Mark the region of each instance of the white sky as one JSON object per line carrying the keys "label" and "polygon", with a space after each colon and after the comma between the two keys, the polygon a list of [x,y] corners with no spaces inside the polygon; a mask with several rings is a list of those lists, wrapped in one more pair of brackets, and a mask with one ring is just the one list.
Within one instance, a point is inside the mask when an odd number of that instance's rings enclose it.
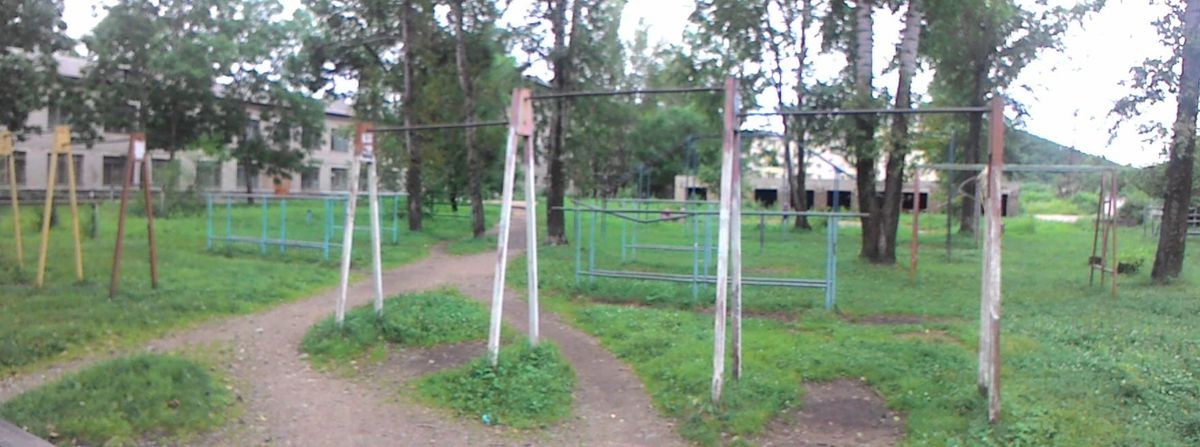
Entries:
{"label": "white sky", "polygon": [[[1122,127],[1118,136],[1110,144],[1108,130],[1113,123],[1108,113],[1115,101],[1129,92],[1119,83],[1128,78],[1129,68],[1150,56],[1165,53],[1150,22],[1164,12],[1164,6],[1148,6],[1144,0],[1110,0],[1103,11],[1090,17],[1082,27],[1074,27],[1064,38],[1065,52],[1047,52],[1024,71],[1009,93],[1026,106],[1030,115],[1023,122],[1027,130],[1042,137],[1126,164],[1145,165],[1161,160],[1163,143],[1152,145],[1143,142],[1131,124]],[[630,0],[622,17],[621,32],[624,39],[631,40],[640,20],[650,25],[650,41],[680,42],[695,0]],[[876,87],[895,90],[895,73],[882,73],[893,57],[902,17],[886,11],[877,12],[875,29]],[[64,18],[68,25],[67,33],[77,39],[91,30],[101,18],[103,0],[66,0]],[[844,62],[843,56],[812,54],[817,77],[826,78],[835,74]],[[1170,122],[1174,117],[1174,105],[1172,101],[1147,110],[1142,118],[1149,121]],[[527,10],[530,0],[513,0],[505,19],[518,20]],[[930,77],[928,73],[917,78],[913,91],[923,93]],[[765,108],[774,108],[773,92],[759,98]],[[282,0],[291,10],[300,0]],[[1071,0],[1055,0],[1050,3],[1069,3]],[[761,127],[769,123],[750,123]]]}

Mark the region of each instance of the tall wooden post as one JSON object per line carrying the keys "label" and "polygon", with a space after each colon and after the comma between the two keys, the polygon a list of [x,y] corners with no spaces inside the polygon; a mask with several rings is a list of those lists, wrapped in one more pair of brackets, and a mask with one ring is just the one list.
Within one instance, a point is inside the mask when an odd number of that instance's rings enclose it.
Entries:
{"label": "tall wooden post", "polygon": [[988,418],[991,423],[997,423],[1001,417],[1000,384],[1000,367],[1001,363],[1000,342],[1000,332],[1002,269],[1002,178],[1004,166],[1004,141],[1005,127],[1002,99],[997,95],[992,98],[989,123],[989,141],[990,155],[987,173],[987,207],[984,269],[982,289],[982,304],[986,311],[981,325],[986,328],[986,350],[981,338],[981,372],[986,372],[986,377],[981,379],[986,383],[988,402]]}
{"label": "tall wooden post", "polygon": [[335,305],[335,322],[340,327],[344,324],[345,311],[348,289],[354,233],[356,229],[355,218],[357,210],[357,201],[359,190],[359,182],[361,166],[361,156],[364,139],[369,134],[374,135],[367,131],[370,127],[365,123],[358,123],[356,127],[355,148],[355,154],[352,160],[349,177],[348,194],[345,210],[342,245],[342,253],[340,269],[339,293]]}
{"label": "tall wooden post", "polygon": [[[733,332],[732,343],[733,347],[732,366],[732,371],[734,379],[740,379],[742,372],[743,361],[742,342],[742,248],[741,244],[742,224],[741,214],[742,210],[741,169],[741,141],[740,136],[735,129],[734,136],[735,142],[734,147],[731,192],[732,209],[730,227],[730,261],[731,277],[730,292],[732,309],[732,328]],[[735,116],[738,111],[740,105],[736,99],[734,105]],[[737,126],[736,117],[733,125]]]}
{"label": "tall wooden post", "polygon": [[146,156],[146,142],[144,133],[135,133],[130,135],[123,180],[118,217],[117,231],[110,280],[109,298],[115,297],[118,289],[126,219],[127,219],[129,190],[132,184],[135,166],[140,165],[141,187],[143,194],[144,206],[146,210],[151,281],[152,288],[156,288],[158,283],[156,245],[155,240],[153,214],[153,205],[150,187],[151,179]]}
{"label": "tall wooden post", "polygon": [[728,285],[729,279],[729,262],[731,219],[733,208],[733,196],[735,188],[733,181],[734,162],[737,152],[736,124],[737,120],[737,82],[732,78],[727,78],[724,87],[724,108],[720,202],[718,234],[718,255],[716,277],[716,301],[714,309],[714,335],[713,368],[711,391],[712,402],[716,403],[720,401],[723,386],[725,359],[725,342]]}
{"label": "tall wooden post", "polygon": [[10,192],[10,204],[12,211],[15,248],[16,259],[18,268],[24,269],[23,258],[23,242],[21,234],[21,226],[19,196],[19,191],[17,185],[15,158],[13,136],[11,132],[5,131],[0,131],[0,157],[5,157],[8,176],[8,181]]}
{"label": "tall wooden post", "polygon": [[74,163],[71,148],[70,130],[69,126],[56,126],[50,156],[50,165],[43,217],[36,286],[41,287],[44,283],[50,233],[50,222],[53,209],[53,199],[57,178],[58,156],[67,156],[68,193],[71,208],[72,226],[74,241],[75,266],[77,281],[83,281],[83,275],[81,237],[79,227],[79,217],[74,177]]}
{"label": "tall wooden post", "polygon": [[526,231],[527,286],[529,313],[529,338],[530,344],[536,346],[539,341],[539,335],[538,268],[537,228],[535,160],[534,131],[532,101],[523,101],[517,123],[517,134],[526,138],[525,151],[525,173]]}
{"label": "tall wooden post", "polygon": [[377,160],[375,156],[374,129],[372,124],[364,123],[357,127],[362,131],[356,131],[358,143],[356,149],[359,153],[359,157],[367,164],[368,194],[371,243],[373,282],[375,295],[374,302],[374,309],[377,316],[382,316],[384,295],[382,282],[381,235],[377,172]]}
{"label": "tall wooden post", "polygon": [[[515,180],[517,144],[524,133],[532,135],[532,120],[526,125],[521,124],[524,107],[530,107],[531,90],[518,88],[513,91],[509,117],[509,130],[506,145],[500,221],[497,245],[497,258],[494,275],[488,342],[488,359],[494,367],[498,360],[502,314],[508,244],[511,222],[513,191]],[[537,287],[532,283],[529,287]]]}

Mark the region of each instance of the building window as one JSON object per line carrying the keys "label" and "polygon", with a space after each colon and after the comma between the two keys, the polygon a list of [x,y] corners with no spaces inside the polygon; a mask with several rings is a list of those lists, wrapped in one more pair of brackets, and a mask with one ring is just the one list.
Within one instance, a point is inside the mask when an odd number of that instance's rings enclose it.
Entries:
{"label": "building window", "polygon": [[196,184],[200,189],[209,190],[219,189],[221,185],[221,174],[220,163],[215,161],[198,161],[196,165]]}
{"label": "building window", "polygon": [[302,191],[318,191],[320,188],[320,166],[312,166],[304,169],[301,174],[301,187]]}
{"label": "building window", "polygon": [[126,156],[105,156],[103,159],[102,185],[107,186],[118,186],[123,185],[126,160]]}
{"label": "building window", "polygon": [[335,191],[344,191],[348,190],[349,184],[348,169],[344,168],[331,168],[331,189]]}
{"label": "building window", "polygon": [[248,183],[248,179],[246,166],[242,163],[240,161],[237,165],[237,170],[236,185],[239,190],[243,190],[247,187]]}
{"label": "building window", "polygon": [[[15,171],[16,182],[18,186],[23,186],[25,183],[25,152],[15,151],[12,154]],[[7,187],[9,184],[9,178],[8,161],[5,159],[0,159],[0,180],[2,180],[2,187]]]}
{"label": "building window", "polygon": [[[68,185],[67,158],[65,154],[61,154],[57,158],[56,186],[64,186]],[[82,173],[82,166],[83,154],[72,154],[74,169],[75,184],[77,188],[81,185]],[[47,168],[49,171],[49,161],[52,154],[47,154]]]}
{"label": "building window", "polygon": [[331,131],[331,151],[338,152],[348,152],[349,150],[350,142],[348,137],[344,135],[338,130],[335,129]]}
{"label": "building window", "polygon": [[247,121],[243,136],[246,140],[261,139],[261,125],[259,119],[251,119]]}
{"label": "building window", "polygon": [[52,131],[57,125],[68,125],[70,122],[70,114],[57,105],[52,104],[48,107],[47,114],[47,130]]}
{"label": "building window", "polygon": [[168,171],[172,168],[170,160],[162,159],[151,159],[151,171],[150,175],[153,185],[161,187],[167,181],[175,177]]}

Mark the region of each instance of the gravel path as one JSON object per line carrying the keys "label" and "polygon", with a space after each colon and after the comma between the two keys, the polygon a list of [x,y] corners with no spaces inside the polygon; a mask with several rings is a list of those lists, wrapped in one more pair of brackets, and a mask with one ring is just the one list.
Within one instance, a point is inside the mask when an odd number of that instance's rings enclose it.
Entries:
{"label": "gravel path", "polygon": [[[222,430],[198,441],[199,445],[416,445],[652,445],[657,446],[684,445],[670,422],[659,415],[652,407],[643,385],[626,365],[620,362],[594,339],[562,322],[557,316],[543,311],[541,331],[545,339],[554,341],[573,364],[578,377],[573,414],[569,420],[544,430],[517,432],[451,416],[443,411],[414,404],[400,395],[400,388],[380,385],[380,381],[355,380],[313,370],[298,352],[299,343],[309,327],[332,313],[336,288],[317,295],[256,314],[212,322],[150,343],[146,349],[161,351],[226,342],[233,351],[233,359],[225,367],[237,385],[234,389],[244,401],[245,414]],[[489,302],[496,254],[489,252],[467,256],[451,256],[438,249],[425,260],[384,272],[385,295],[452,286],[485,303]],[[0,385],[0,401],[99,360],[85,359],[53,367],[40,373],[11,378]],[[527,326],[527,304],[510,289],[505,296],[504,321],[524,332]],[[514,211],[511,255],[516,256],[524,243],[524,215],[519,209]],[[373,293],[367,280],[351,285],[348,306],[369,303]],[[388,368],[404,368],[406,364],[425,373],[430,368],[403,362],[387,362]],[[446,348],[460,351],[478,347],[478,356],[483,354],[482,345],[470,344]],[[414,377],[414,371],[396,370],[395,377]],[[442,362],[447,368],[455,362]]]}

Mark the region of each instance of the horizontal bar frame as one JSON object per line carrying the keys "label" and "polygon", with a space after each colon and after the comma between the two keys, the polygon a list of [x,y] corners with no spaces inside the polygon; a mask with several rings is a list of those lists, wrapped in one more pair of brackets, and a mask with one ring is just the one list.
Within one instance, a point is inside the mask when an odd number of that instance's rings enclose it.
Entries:
{"label": "horizontal bar frame", "polygon": [[833,109],[811,110],[787,110],[760,112],[748,112],[739,114],[740,117],[759,116],[832,116],[855,115],[909,115],[987,113],[991,111],[988,107],[937,107],[933,108],[901,109]]}
{"label": "horizontal bar frame", "polygon": [[509,124],[507,120],[494,120],[492,121],[485,121],[470,123],[450,123],[428,124],[394,127],[387,127],[375,128],[368,132],[375,133],[382,133],[403,132],[433,130],[442,130],[506,126]]}
{"label": "horizontal bar frame", "polygon": [[552,93],[547,93],[534,95],[529,98],[531,101],[583,97],[628,96],[659,94],[707,93],[713,93],[722,92],[724,88],[718,87],[684,87],[682,88],[658,88],[648,89],[583,91]]}

